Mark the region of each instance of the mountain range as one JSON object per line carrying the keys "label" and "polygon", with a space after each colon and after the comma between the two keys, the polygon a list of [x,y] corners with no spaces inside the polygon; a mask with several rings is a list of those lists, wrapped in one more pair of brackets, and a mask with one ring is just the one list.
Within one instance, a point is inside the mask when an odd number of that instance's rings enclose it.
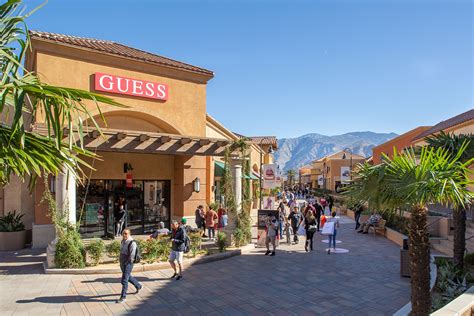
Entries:
{"label": "mountain range", "polygon": [[325,156],[335,153],[346,148],[350,148],[354,154],[358,154],[367,157],[372,156],[372,148],[393,138],[399,135],[395,133],[377,133],[368,131],[366,132],[353,132],[340,135],[328,136],[315,133],[306,134],[296,138],[283,138],[278,140],[278,149],[274,155],[275,161],[279,166],[281,170],[286,171],[292,169],[297,169]]}

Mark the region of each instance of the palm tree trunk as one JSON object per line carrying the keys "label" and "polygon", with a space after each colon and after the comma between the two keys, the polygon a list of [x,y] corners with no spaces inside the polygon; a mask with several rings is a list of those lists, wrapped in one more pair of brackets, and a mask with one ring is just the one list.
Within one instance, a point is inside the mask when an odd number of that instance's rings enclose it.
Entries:
{"label": "palm tree trunk", "polygon": [[427,225],[427,209],[424,207],[415,207],[411,213],[411,221],[409,235],[409,255],[411,260],[410,264],[411,272],[411,296],[412,310],[411,315],[420,316],[430,315],[431,307],[430,278],[430,250],[429,235]]}
{"label": "palm tree trunk", "polygon": [[466,243],[465,237],[466,227],[466,208],[457,208],[459,209],[454,209],[453,214],[454,235],[453,246],[454,258],[454,262],[458,268],[464,269],[464,259]]}

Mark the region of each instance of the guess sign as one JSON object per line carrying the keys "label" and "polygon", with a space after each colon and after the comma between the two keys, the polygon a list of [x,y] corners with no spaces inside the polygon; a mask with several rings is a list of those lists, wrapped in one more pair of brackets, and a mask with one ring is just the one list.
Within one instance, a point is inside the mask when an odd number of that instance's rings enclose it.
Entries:
{"label": "guess sign", "polygon": [[128,95],[147,98],[162,100],[166,101],[168,98],[168,86],[165,84],[157,83],[148,81],[117,76],[101,73],[95,73],[95,90],[108,92],[112,93]]}

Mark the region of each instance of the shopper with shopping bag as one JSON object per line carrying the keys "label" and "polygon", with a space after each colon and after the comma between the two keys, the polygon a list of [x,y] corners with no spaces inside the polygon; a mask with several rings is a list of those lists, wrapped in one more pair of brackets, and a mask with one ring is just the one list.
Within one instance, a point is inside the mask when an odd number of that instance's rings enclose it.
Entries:
{"label": "shopper with shopping bag", "polygon": [[[337,228],[339,228],[339,221],[337,217],[336,218],[336,213],[334,210],[332,213],[332,217],[328,218],[325,227],[328,226],[328,231],[332,230],[332,234],[328,234],[329,239],[328,237],[329,246],[327,252],[329,255],[331,251],[331,244],[333,247],[333,251],[337,250],[336,249],[336,242]],[[324,232],[324,227],[323,230]]]}
{"label": "shopper with shopping bag", "polygon": [[[299,232],[300,224],[302,221],[302,215],[300,211],[299,210],[298,206],[294,206],[288,217],[288,219],[291,223],[292,229],[294,236],[294,242],[296,245],[299,241],[298,235],[302,235]],[[303,226],[303,232],[303,236],[305,235],[304,228]]]}

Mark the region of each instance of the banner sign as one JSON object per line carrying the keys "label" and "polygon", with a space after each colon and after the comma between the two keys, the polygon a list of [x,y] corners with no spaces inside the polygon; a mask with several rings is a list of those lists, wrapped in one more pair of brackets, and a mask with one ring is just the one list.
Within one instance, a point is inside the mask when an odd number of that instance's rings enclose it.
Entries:
{"label": "banner sign", "polygon": [[165,84],[130,78],[101,73],[95,73],[95,83],[94,87],[96,91],[102,91],[111,93],[127,95],[146,98],[156,99],[164,101],[168,100],[168,86]]}
{"label": "banner sign", "polygon": [[348,184],[350,181],[350,167],[346,166],[342,166],[341,169],[341,175],[340,180],[341,178],[341,183]]}
{"label": "banner sign", "polygon": [[258,212],[258,220],[257,225],[258,229],[264,229],[266,228],[266,224],[270,221],[273,216],[275,216],[277,219],[278,221],[279,217],[279,211],[277,210],[263,210],[259,209]]}
{"label": "banner sign", "polygon": [[275,164],[263,164],[262,167],[262,173],[263,181],[262,185],[263,189],[272,189],[276,187],[279,187],[281,184],[280,178],[277,171],[277,165]]}
{"label": "banner sign", "polygon": [[318,175],[317,181],[319,186],[322,186],[324,183],[323,175]]}
{"label": "banner sign", "polygon": [[126,176],[126,188],[133,188],[133,178],[132,173],[127,173]]}

